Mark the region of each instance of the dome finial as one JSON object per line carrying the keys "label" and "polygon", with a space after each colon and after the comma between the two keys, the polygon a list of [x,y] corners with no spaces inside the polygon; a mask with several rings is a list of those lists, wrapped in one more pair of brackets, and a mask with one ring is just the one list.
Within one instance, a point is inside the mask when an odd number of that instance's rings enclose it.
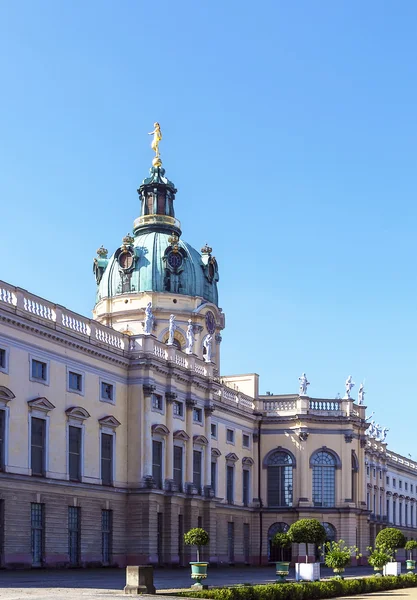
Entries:
{"label": "dome finial", "polygon": [[152,150],[156,153],[152,163],[154,167],[161,167],[162,163],[160,156],[159,149],[159,144],[162,139],[162,134],[159,123],[155,121],[154,126],[154,130],[147,135],[154,135],[151,145]]}

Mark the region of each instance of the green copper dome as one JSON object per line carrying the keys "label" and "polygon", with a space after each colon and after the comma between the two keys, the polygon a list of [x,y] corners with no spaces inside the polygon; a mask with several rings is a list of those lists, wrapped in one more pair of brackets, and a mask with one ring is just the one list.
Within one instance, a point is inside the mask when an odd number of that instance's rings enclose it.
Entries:
{"label": "green copper dome", "polygon": [[107,259],[107,251],[102,246],[97,252],[98,256],[94,261],[93,268],[98,286],[96,301],[128,293],[147,292],[162,292],[198,296],[217,305],[218,301],[217,282],[219,278],[216,258],[211,255],[211,249],[207,246],[201,249],[201,254],[187,243],[180,239],[181,231],[179,221],[175,218],[174,205],[176,190],[174,184],[165,177],[165,170],[160,166],[153,166],[150,171],[152,175],[143,181],[138,191],[141,201],[141,213],[134,223],[134,236],[127,235],[120,246],[111,257]]}

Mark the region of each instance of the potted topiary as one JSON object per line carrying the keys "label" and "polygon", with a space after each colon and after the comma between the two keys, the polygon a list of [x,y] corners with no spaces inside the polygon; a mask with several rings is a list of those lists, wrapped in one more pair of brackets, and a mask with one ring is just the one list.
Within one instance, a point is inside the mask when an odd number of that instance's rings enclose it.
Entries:
{"label": "potted topiary", "polygon": [[288,534],[282,532],[278,532],[273,536],[272,541],[272,545],[280,548],[281,560],[282,561],[276,562],[276,574],[279,578],[279,581],[285,581],[287,575],[288,575],[290,563],[284,561],[283,551],[291,545],[291,540]]}
{"label": "potted topiary", "polygon": [[203,589],[201,581],[207,578],[207,570],[208,562],[200,562],[200,556],[201,548],[209,544],[209,537],[207,532],[201,528],[193,528],[184,534],[184,544],[192,546],[196,546],[197,552],[197,562],[190,562],[191,568],[191,578],[197,582],[191,586],[195,589]]}
{"label": "potted topiary", "polygon": [[369,547],[367,548],[370,553],[368,557],[368,563],[374,568],[375,574],[381,576],[381,572],[382,572],[386,565],[391,559],[391,555],[386,552],[383,548],[375,548]]}
{"label": "potted topiary", "polygon": [[296,563],[296,580],[303,580],[314,581],[320,579],[320,563],[308,563],[308,544],[312,544],[316,545],[324,542],[326,535],[323,525],[316,519],[301,519],[291,525],[288,534],[291,541],[300,544],[305,544],[306,552],[306,563]]}
{"label": "potted topiary", "polygon": [[409,554],[409,559],[406,560],[406,566],[407,570],[411,570],[410,571],[415,569],[416,562],[413,558],[413,550],[417,548],[417,541],[415,540],[408,540],[405,545],[405,550],[410,553]]}
{"label": "potted topiary", "polygon": [[385,551],[392,558],[384,567],[384,575],[401,575],[401,563],[394,560],[396,548],[404,548],[406,540],[402,532],[396,528],[385,528],[378,533],[375,539],[375,546]]}
{"label": "potted topiary", "polygon": [[334,541],[325,542],[322,549],[325,563],[328,567],[332,568],[337,577],[343,578],[341,574],[344,573],[346,567],[350,563],[352,555],[359,557],[358,548],[353,546],[351,547],[346,546],[344,540],[339,540],[338,542]]}

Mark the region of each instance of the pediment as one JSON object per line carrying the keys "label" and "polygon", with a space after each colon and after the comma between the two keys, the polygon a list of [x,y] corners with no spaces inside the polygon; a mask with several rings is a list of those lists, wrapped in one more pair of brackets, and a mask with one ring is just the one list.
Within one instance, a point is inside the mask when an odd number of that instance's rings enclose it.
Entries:
{"label": "pediment", "polygon": [[225,458],[226,458],[226,461],[233,462],[237,462],[239,459],[237,455],[235,453],[231,452],[232,453],[227,454]]}
{"label": "pediment", "polygon": [[190,438],[188,434],[183,430],[178,430],[174,432],[173,437],[173,438],[177,440],[188,441]]}
{"label": "pediment", "polygon": [[55,407],[47,398],[43,397],[38,397],[38,398],[28,401],[28,403],[29,407],[33,410],[34,409],[40,410],[45,412],[49,412],[51,410],[55,409]]}
{"label": "pediment", "polygon": [[251,466],[254,464],[254,460],[250,457],[244,457],[242,460],[242,464],[244,465]]}
{"label": "pediment", "polygon": [[112,415],[108,415],[98,420],[99,424],[102,426],[113,428],[117,428],[120,424],[120,422]]}
{"label": "pediment", "polygon": [[65,411],[68,417],[75,418],[73,419],[83,420],[90,417],[90,415],[87,410],[82,407],[78,406],[74,406],[74,407],[69,408]]}
{"label": "pediment", "polygon": [[169,433],[169,429],[163,424],[155,424],[151,426],[152,432],[153,433],[163,435],[168,435]]}
{"label": "pediment", "polygon": [[206,437],[202,435],[195,435],[194,434],[193,439],[194,444],[198,444],[200,445],[207,446],[208,445],[208,441]]}
{"label": "pediment", "polygon": [[221,453],[219,449],[215,448],[212,448],[211,452],[211,456],[216,458],[220,457],[222,453]]}
{"label": "pediment", "polygon": [[4,386],[0,386],[0,400],[2,403],[6,403],[15,398],[15,396],[11,390]]}

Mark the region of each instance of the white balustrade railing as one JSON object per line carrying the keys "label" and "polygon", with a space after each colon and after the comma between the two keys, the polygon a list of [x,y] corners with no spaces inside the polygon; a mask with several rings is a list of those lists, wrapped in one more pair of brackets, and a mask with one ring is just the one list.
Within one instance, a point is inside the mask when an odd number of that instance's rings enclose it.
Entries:
{"label": "white balustrade railing", "polygon": [[200,375],[206,375],[206,368],[203,366],[196,363],[194,368],[196,373]]}
{"label": "white balustrade railing", "polygon": [[123,334],[117,333],[113,333],[112,331],[108,331],[97,326],[96,327],[96,339],[103,343],[108,344],[108,345],[118,349],[124,349]]}
{"label": "white balustrade railing", "polygon": [[17,303],[17,297],[15,293],[14,292],[1,284],[0,285],[0,301],[10,305],[15,306]]}
{"label": "white balustrade railing", "polygon": [[89,336],[91,335],[91,328],[89,324],[85,321],[73,316],[66,313],[62,313],[62,325],[67,328],[82,334]]}
{"label": "white balustrade railing", "polygon": [[277,411],[295,411],[297,408],[297,402],[294,398],[294,400],[264,400],[263,405],[264,411],[268,412]]}
{"label": "white balustrade railing", "polygon": [[332,401],[320,400],[309,400],[309,409],[316,411],[341,411],[341,402],[336,400]]}
{"label": "white balustrade railing", "polygon": [[34,315],[45,319],[51,321],[56,322],[56,315],[55,311],[49,306],[31,298],[24,295],[23,300],[23,304],[24,310]]}
{"label": "white balustrade railing", "polygon": [[187,366],[187,362],[185,357],[180,355],[181,354],[176,353],[175,358],[175,363],[180,366],[186,368]]}
{"label": "white balustrade railing", "polygon": [[154,355],[160,358],[166,359],[167,357],[167,350],[163,347],[156,345],[154,347]]}

